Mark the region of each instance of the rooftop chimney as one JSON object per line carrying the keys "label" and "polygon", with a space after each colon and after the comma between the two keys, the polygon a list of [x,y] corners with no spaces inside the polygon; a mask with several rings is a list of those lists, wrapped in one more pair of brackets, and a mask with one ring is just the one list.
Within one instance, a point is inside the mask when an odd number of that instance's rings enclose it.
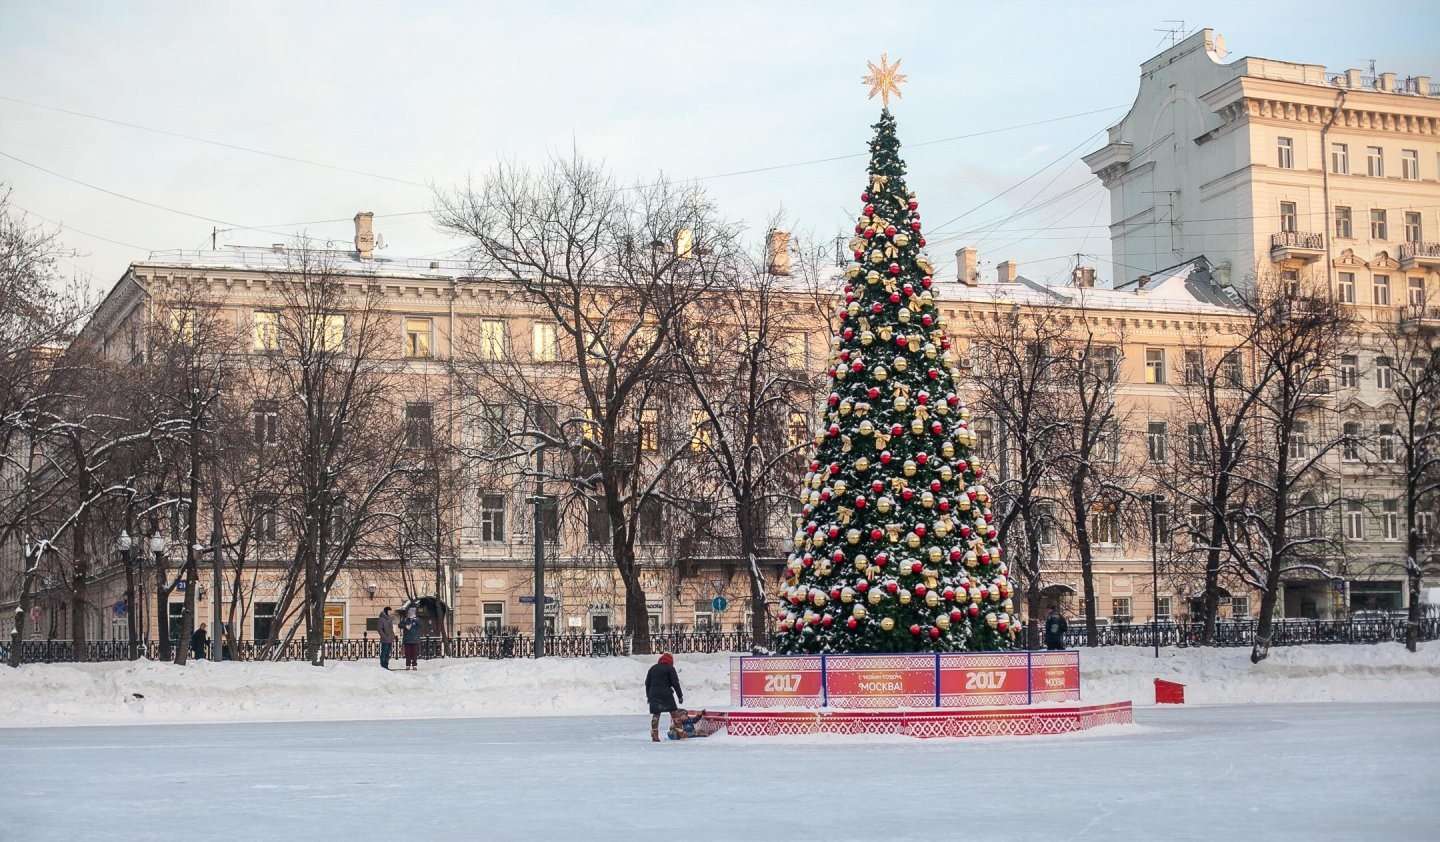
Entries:
{"label": "rooftop chimney", "polygon": [[1095,270],[1093,267],[1079,266],[1072,271],[1072,285],[1077,288],[1093,288],[1095,284]]}
{"label": "rooftop chimney", "polygon": [[373,230],[373,212],[361,212],[356,214],[354,218],[355,232],[354,243],[356,252],[361,259],[372,259],[375,246],[375,236]]}
{"label": "rooftop chimney", "polygon": [[778,229],[771,229],[768,235],[767,248],[767,271],[771,274],[779,276],[789,276],[791,272],[791,258],[789,250],[790,238],[790,232]]}
{"label": "rooftop chimney", "polygon": [[1018,275],[1018,264],[1010,259],[997,264],[997,272],[998,282],[1003,284],[1008,283],[1014,283]]}
{"label": "rooftop chimney", "polygon": [[1396,82],[1397,76],[1393,71],[1379,74],[1379,86],[1382,91],[1392,92],[1396,90]]}
{"label": "rooftop chimney", "polygon": [[1137,277],[1137,290],[1144,290],[1149,284],[1152,278],[1150,274],[1143,274]]}
{"label": "rooftop chimney", "polygon": [[979,283],[978,262],[978,251],[972,247],[964,247],[956,251],[957,280],[967,286],[975,286]]}

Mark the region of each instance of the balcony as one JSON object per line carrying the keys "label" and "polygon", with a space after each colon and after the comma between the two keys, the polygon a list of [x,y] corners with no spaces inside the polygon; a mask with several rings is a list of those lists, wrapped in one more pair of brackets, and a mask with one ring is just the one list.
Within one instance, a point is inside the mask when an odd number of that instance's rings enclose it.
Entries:
{"label": "balcony", "polygon": [[1440,306],[1433,306],[1414,304],[1399,308],[1399,323],[1402,328],[1423,329],[1432,330],[1440,328]]}
{"label": "balcony", "polygon": [[1407,242],[1400,245],[1399,250],[1400,265],[1403,270],[1422,269],[1440,269],[1440,242]]}
{"label": "balcony", "polygon": [[1307,263],[1316,261],[1323,257],[1325,252],[1325,239],[1323,234],[1293,231],[1282,231],[1271,235],[1271,261],[1278,262],[1288,260],[1300,260]]}

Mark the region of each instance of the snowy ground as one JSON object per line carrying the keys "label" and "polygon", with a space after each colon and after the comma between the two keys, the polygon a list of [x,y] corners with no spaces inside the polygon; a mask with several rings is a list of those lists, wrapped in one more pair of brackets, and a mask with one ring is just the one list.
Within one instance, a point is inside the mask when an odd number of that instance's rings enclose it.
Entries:
{"label": "snowy ground", "polygon": [[[37,664],[14,670],[0,668],[0,726],[143,724],[289,720],[398,719],[446,717],[626,714],[644,711],[642,679],[652,659],[638,657],[491,661],[474,659],[423,662],[418,672],[382,672],[375,663],[334,663],[318,669],[302,663],[198,663],[182,668],[167,663]],[[1322,702],[1440,702],[1440,644],[1430,643],[1413,655],[1397,645],[1347,645],[1280,648],[1257,667],[1249,664],[1247,649],[1168,649],[1157,662],[1150,650],[1116,647],[1081,651],[1082,695],[1088,701],[1131,700],[1140,705],[1153,703],[1153,678],[1184,682],[1190,704]],[[677,665],[690,705],[716,707],[729,703],[728,656],[678,656]]]}
{"label": "snowy ground", "polygon": [[[906,839],[1105,840],[1177,839],[1222,840],[1434,839],[1440,823],[1440,783],[1432,772],[1440,737],[1440,704],[1143,707],[1136,724],[1081,735],[977,741],[841,738],[710,739],[652,745],[644,716],[496,718],[0,730],[0,765],[8,771],[0,791],[0,838],[25,840],[222,838],[576,840]],[[996,783],[974,792],[961,788],[991,775]]]}

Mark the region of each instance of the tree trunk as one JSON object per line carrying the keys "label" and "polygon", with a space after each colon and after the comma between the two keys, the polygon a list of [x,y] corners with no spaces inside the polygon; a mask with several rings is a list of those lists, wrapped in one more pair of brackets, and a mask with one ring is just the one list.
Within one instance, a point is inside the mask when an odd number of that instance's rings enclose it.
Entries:
{"label": "tree trunk", "polygon": [[134,560],[133,550],[127,550],[124,555],[123,562],[125,567],[126,585],[125,595],[127,634],[127,660],[136,660],[138,656],[137,640],[138,632]]}
{"label": "tree trunk", "polygon": [[766,607],[764,578],[759,568],[756,547],[757,543],[753,525],[754,521],[752,501],[740,501],[738,508],[742,556],[746,560],[750,590],[750,598],[752,615],[750,628],[752,648],[769,646],[768,618]]}
{"label": "tree trunk", "polygon": [[1278,594],[1279,564],[1272,564],[1271,571],[1267,574],[1266,587],[1263,591],[1255,640],[1252,649],[1251,658],[1252,663],[1258,663],[1268,656],[1272,631],[1274,610]]}
{"label": "tree trunk", "polygon": [[21,664],[21,650],[27,619],[32,606],[34,585],[39,576],[39,563],[41,551],[36,549],[32,557],[27,557],[25,571],[21,584],[20,597],[15,611],[10,643],[10,650],[7,661],[9,667],[16,668]]}
{"label": "tree trunk", "polygon": [[[1408,651],[1413,653],[1418,651],[1419,630],[1421,619],[1421,602],[1422,570],[1419,558],[1420,550],[1418,534],[1412,523],[1407,534],[1407,570],[1409,598],[1405,637],[1405,645]],[[1408,515],[1413,518],[1414,506]]]}
{"label": "tree trunk", "polygon": [[1041,648],[1041,621],[1042,601],[1041,590],[1038,576],[1031,576],[1026,590],[1027,630],[1027,638],[1026,649],[1037,650]]}
{"label": "tree trunk", "polygon": [[1099,641],[1094,584],[1092,551],[1088,534],[1087,509],[1084,491],[1084,471],[1077,473],[1071,484],[1072,517],[1075,530],[1076,545],[1080,556],[1086,629],[1086,647],[1099,646]]}
{"label": "tree trunk", "polygon": [[198,586],[198,568],[195,562],[193,545],[188,551],[189,555],[184,570],[186,585],[179,637],[175,651],[174,664],[182,666],[187,663],[190,640],[195,628],[195,613],[196,593]]}
{"label": "tree trunk", "polygon": [[156,615],[155,620],[159,645],[158,660],[170,660],[172,656],[172,643],[169,625],[169,597],[171,590],[165,579],[165,572],[162,560],[158,557],[155,562],[156,604]]}

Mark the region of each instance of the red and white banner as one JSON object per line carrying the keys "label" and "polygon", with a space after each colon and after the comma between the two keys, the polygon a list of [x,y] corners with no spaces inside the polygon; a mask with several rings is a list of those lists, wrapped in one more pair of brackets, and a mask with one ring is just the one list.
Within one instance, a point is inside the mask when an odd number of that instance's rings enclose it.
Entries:
{"label": "red and white banner", "polygon": [[1034,702],[1074,701],[1080,698],[1079,652],[1071,651],[995,653],[899,654],[785,656],[742,656],[731,659],[731,703],[744,708],[912,709],[1024,705]]}
{"label": "red and white banner", "polygon": [[935,708],[936,666],[934,655],[897,655],[826,656],[824,667],[827,706],[833,708],[864,709],[891,708]]}
{"label": "red and white banner", "polygon": [[732,670],[732,701],[743,707],[821,707],[824,703],[822,656],[795,656],[791,657],[741,657],[734,660],[739,662],[737,670]]}

